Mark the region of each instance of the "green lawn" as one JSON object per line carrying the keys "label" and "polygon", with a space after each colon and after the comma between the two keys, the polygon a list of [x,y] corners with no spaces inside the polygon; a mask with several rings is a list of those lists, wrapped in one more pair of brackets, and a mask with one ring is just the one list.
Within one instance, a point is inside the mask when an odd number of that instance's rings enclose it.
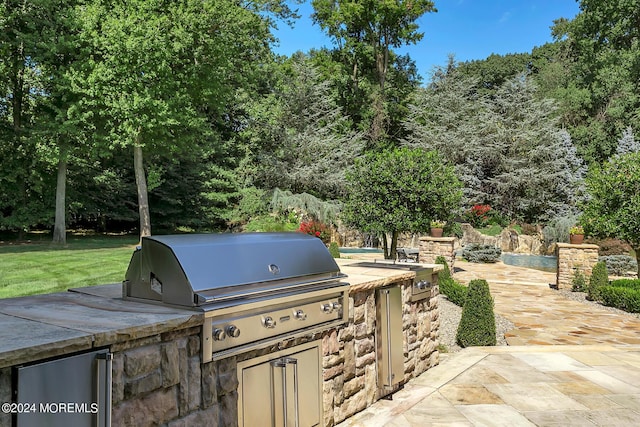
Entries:
{"label": "green lawn", "polygon": [[130,259],[138,240],[138,236],[109,236],[95,235],[93,236],[73,236],[68,239],[68,244],[61,248],[51,245],[48,240],[33,240],[29,243],[17,244],[10,244],[5,241],[0,247],[0,298],[65,291],[69,288],[80,287],[119,282],[123,280]]}

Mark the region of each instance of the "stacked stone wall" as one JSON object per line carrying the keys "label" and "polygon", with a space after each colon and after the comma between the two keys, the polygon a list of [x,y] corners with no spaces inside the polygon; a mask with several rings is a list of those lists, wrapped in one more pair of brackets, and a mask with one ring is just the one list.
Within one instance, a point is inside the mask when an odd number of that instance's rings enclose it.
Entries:
{"label": "stacked stone wall", "polygon": [[[349,298],[349,323],[345,326],[329,332],[323,337],[323,372],[324,388],[323,392],[324,426],[330,427],[363,410],[381,397],[383,392],[377,388],[376,327],[376,289],[353,292]],[[419,375],[428,369],[438,364],[437,340],[439,323],[437,302],[438,288],[437,284],[433,284],[429,297],[421,301],[411,302],[411,279],[398,284],[402,287],[403,319],[404,382]]]}
{"label": "stacked stone wall", "polygon": [[455,250],[454,248],[456,239],[453,237],[443,237],[439,238],[433,237],[420,237],[419,256],[419,263],[428,263],[433,264],[439,256],[443,256],[447,263],[450,271],[453,272],[455,261]]}
{"label": "stacked stone wall", "polygon": [[581,271],[587,279],[591,276],[593,268],[598,261],[598,253],[599,247],[596,245],[588,244],[574,245],[572,244],[558,243],[556,248],[557,262],[556,287],[559,289],[570,289],[572,285],[572,281],[576,270]]}

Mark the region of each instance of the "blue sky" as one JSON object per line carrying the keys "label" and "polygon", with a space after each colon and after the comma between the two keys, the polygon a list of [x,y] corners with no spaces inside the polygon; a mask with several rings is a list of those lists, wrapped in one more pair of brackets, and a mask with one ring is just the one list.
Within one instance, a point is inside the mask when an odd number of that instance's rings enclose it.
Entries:
{"label": "blue sky", "polygon": [[[501,54],[530,52],[535,46],[540,46],[552,40],[550,29],[555,19],[562,17],[570,19],[575,17],[579,11],[579,3],[575,0],[434,0],[438,12],[426,14],[418,21],[421,31],[425,33],[423,40],[417,44],[398,50],[402,53],[408,53],[416,63],[421,75],[428,81],[433,67],[437,65],[445,65],[449,54],[454,54],[457,61],[461,62],[477,59],[484,59],[493,53]],[[310,17],[312,11],[311,0],[307,0],[305,4],[297,6],[301,17],[291,29],[283,22],[275,33],[280,42],[274,49],[278,54],[289,55],[299,50],[305,52],[313,48],[332,47],[331,39],[324,35],[318,26],[314,25]]]}

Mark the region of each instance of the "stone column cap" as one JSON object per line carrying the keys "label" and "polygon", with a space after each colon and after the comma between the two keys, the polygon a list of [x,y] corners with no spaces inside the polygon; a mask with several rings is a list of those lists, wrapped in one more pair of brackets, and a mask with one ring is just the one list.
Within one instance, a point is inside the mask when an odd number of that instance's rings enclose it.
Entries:
{"label": "stone column cap", "polygon": [[578,244],[560,243],[556,243],[557,247],[560,248],[568,248],[589,249],[599,249],[599,246],[594,244]]}
{"label": "stone column cap", "polygon": [[419,238],[419,240],[423,241],[427,241],[446,242],[451,242],[455,241],[456,237],[438,237],[424,236]]}

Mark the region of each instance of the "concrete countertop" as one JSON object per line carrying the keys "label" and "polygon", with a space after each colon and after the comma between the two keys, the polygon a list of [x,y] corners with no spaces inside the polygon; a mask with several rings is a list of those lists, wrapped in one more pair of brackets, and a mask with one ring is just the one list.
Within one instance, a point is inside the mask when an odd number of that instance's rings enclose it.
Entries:
{"label": "concrete countertop", "polygon": [[[174,330],[202,326],[204,319],[203,314],[197,311],[123,300],[121,284],[109,284],[76,289],[66,292],[5,299],[0,299],[0,368],[21,364],[140,338]],[[351,285],[350,293],[371,289],[413,278],[416,272],[359,265],[363,260],[336,259],[338,265],[348,277],[344,281]],[[443,266],[424,264],[406,264],[414,266],[425,266],[439,270]]]}

